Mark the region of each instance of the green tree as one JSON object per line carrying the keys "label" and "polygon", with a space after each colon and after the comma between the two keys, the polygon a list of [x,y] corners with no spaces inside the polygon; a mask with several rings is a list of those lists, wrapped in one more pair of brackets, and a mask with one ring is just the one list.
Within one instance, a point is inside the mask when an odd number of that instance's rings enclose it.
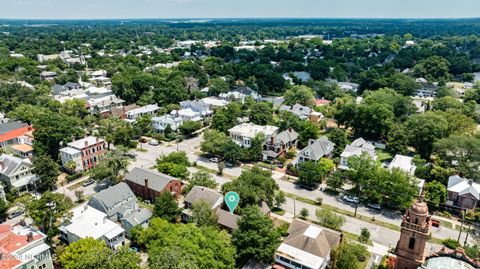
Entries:
{"label": "green tree", "polygon": [[335,265],[334,269],[335,268],[340,269],[361,269],[361,262],[365,261],[368,252],[365,246],[359,244],[353,243],[349,243],[348,241],[344,241],[336,248],[332,256],[334,256],[333,260]]}
{"label": "green tree", "polygon": [[2,199],[0,199],[0,219],[6,219],[7,215],[7,212],[9,208],[6,202]]}
{"label": "green tree", "polygon": [[368,242],[370,238],[370,234],[369,230],[365,227],[364,226],[361,230],[361,233],[358,239],[360,242],[364,243],[368,243]]}
{"label": "green tree", "polygon": [[170,222],[176,222],[177,218],[180,213],[177,202],[172,194],[166,191],[164,192],[163,192],[156,198],[154,208],[154,216],[159,217],[166,220]]}
{"label": "green tree", "polygon": [[173,152],[167,155],[162,156],[156,160],[157,166],[157,170],[162,173],[175,177],[180,178],[187,178],[189,173],[187,167],[191,165],[185,152],[181,152]]}
{"label": "green tree", "polygon": [[340,231],[342,226],[343,226],[346,221],[345,217],[342,216],[335,213],[328,209],[317,209],[316,214],[317,219],[320,225],[328,228]]}
{"label": "green tree", "polygon": [[432,152],[434,143],[441,138],[445,137],[448,127],[448,122],[442,117],[431,112],[411,116],[406,122],[405,125],[409,138],[410,144],[414,146],[419,154],[423,157],[421,158],[429,159]]}
{"label": "green tree", "polygon": [[122,247],[118,252],[115,252],[108,247],[104,241],[98,240],[91,238],[84,238],[86,239],[81,239],[65,247],[59,256],[59,261],[62,267],[66,269],[88,269],[92,268],[107,269],[125,268],[126,269],[141,269],[139,265],[141,261],[140,256],[126,247]]}
{"label": "green tree", "polygon": [[263,146],[265,143],[265,137],[263,133],[259,133],[255,135],[255,136],[251,141],[251,143],[250,148],[246,149],[246,154],[243,155],[249,160],[256,161],[261,160],[263,151]]}
{"label": "green tree", "polygon": [[195,131],[199,130],[202,126],[200,122],[190,121],[186,120],[188,121],[184,121],[179,127],[179,130],[183,135],[188,137],[192,135]]}
{"label": "green tree", "polygon": [[226,193],[230,191],[236,191],[239,195],[241,197],[239,207],[243,208],[250,205],[260,205],[262,201],[267,203],[272,208],[275,195],[275,193],[279,188],[275,181],[273,179],[270,171],[266,171],[256,166],[250,169],[243,170],[241,175],[235,179],[222,185],[222,192]]}
{"label": "green tree", "polygon": [[224,148],[227,143],[231,139],[225,135],[225,133],[215,130],[209,130],[204,133],[203,139],[201,143],[201,151],[215,156],[221,156],[224,152]]}
{"label": "green tree", "polygon": [[278,191],[275,196],[275,207],[277,208],[281,208],[284,203],[286,202],[286,198],[284,192],[282,191]]}
{"label": "green tree", "polygon": [[290,105],[299,104],[312,107],[314,104],[315,99],[313,90],[310,88],[306,86],[300,85],[295,85],[285,91],[284,96],[285,100],[285,104]]}
{"label": "green tree", "polygon": [[195,186],[201,186],[213,189],[216,189],[218,186],[218,184],[208,172],[200,170],[192,175],[192,177],[188,182],[184,189],[184,193],[188,193]]}
{"label": "green tree", "polygon": [[257,206],[252,206],[244,209],[243,214],[238,223],[239,228],[232,233],[232,244],[236,247],[238,256],[239,264],[242,264],[252,258],[260,262],[269,263],[273,262],[274,253],[281,242],[280,239],[280,233],[274,228],[273,223],[268,217],[262,214]]}
{"label": "green tree", "polygon": [[299,136],[298,140],[300,145],[304,146],[308,145],[308,141],[311,139],[316,139],[319,137],[320,131],[317,125],[309,121],[304,121],[302,125],[302,128],[299,134]]}
{"label": "green tree", "polygon": [[312,161],[301,162],[298,168],[298,183],[303,186],[310,188],[314,188],[321,184],[324,176],[322,169],[318,164]]}
{"label": "green tree", "polygon": [[435,151],[440,159],[447,164],[448,167],[454,168],[467,178],[480,179],[480,139],[474,137],[460,136],[451,136],[449,137],[438,140],[435,144]]}
{"label": "green tree", "polygon": [[58,164],[48,156],[44,155],[34,157],[33,162],[33,167],[32,172],[38,176],[40,185],[51,190],[53,189],[57,182],[58,176],[60,173],[60,168]]}
{"label": "green tree", "polygon": [[236,255],[235,249],[230,240],[230,236],[224,231],[220,231],[212,227],[205,227],[199,228],[192,224],[180,225],[171,224],[164,220],[156,218],[152,218],[147,229],[138,229],[132,233],[133,239],[136,243],[147,248],[148,254],[148,260],[150,268],[195,268],[234,269]]}
{"label": "green tree", "polygon": [[146,135],[151,134],[154,132],[152,123],[151,118],[153,118],[149,115],[144,115],[137,118],[134,124],[134,128],[138,129],[139,135]]}
{"label": "green tree", "polygon": [[387,104],[377,103],[371,104],[362,104],[358,106],[356,112],[352,125],[355,131],[356,136],[376,139],[381,138],[386,136],[389,131],[394,120],[394,114],[391,109]]}
{"label": "green tree", "polygon": [[190,219],[190,221],[198,226],[207,226],[216,227],[218,218],[214,212],[210,207],[210,204],[205,200],[200,200],[196,202],[195,202],[192,207],[192,215]]}
{"label": "green tree", "polygon": [[273,111],[272,106],[270,103],[264,102],[257,102],[252,105],[250,112],[250,121],[255,124],[260,125],[265,125],[270,124],[273,120]]}
{"label": "green tree", "polygon": [[309,212],[307,208],[302,208],[300,212],[300,218],[304,220],[306,220],[308,218],[309,214]]}
{"label": "green tree", "polygon": [[427,202],[437,208],[440,206],[445,204],[447,195],[447,191],[445,186],[441,183],[435,180],[425,184],[425,198]]}
{"label": "green tree", "polygon": [[220,78],[214,78],[210,80],[209,83],[208,87],[209,87],[208,91],[208,95],[211,96],[218,96],[219,94],[228,92],[229,88],[230,88],[228,84],[224,79]]}
{"label": "green tree", "polygon": [[338,170],[333,173],[327,178],[326,183],[328,188],[335,191],[343,186],[344,182],[344,180],[342,174],[343,174],[342,171]]}
{"label": "green tree", "polygon": [[45,192],[40,199],[34,200],[28,204],[27,204],[26,208],[29,215],[34,221],[35,224],[39,226],[42,231],[44,232],[51,238],[58,233],[58,224],[57,219],[64,216],[67,212],[73,205],[73,203],[70,198],[58,193]]}
{"label": "green tree", "polygon": [[334,157],[339,157],[340,155],[343,151],[348,142],[347,137],[347,133],[345,129],[339,128],[332,128],[327,134],[328,139],[333,143],[335,144],[335,148],[333,153]]}
{"label": "green tree", "polygon": [[409,138],[407,132],[405,128],[402,124],[397,124],[393,125],[387,136],[387,150],[393,154],[407,154],[408,152],[408,148]]}
{"label": "green tree", "polygon": [[414,66],[414,73],[416,76],[420,76],[425,78],[430,81],[445,80],[449,79],[451,76],[449,73],[449,69],[450,63],[444,58],[440,56],[432,56],[421,61]]}

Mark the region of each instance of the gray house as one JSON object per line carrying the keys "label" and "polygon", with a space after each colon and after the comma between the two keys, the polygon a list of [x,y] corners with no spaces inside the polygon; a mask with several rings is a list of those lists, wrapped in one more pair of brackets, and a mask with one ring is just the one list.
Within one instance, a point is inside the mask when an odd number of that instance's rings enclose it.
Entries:
{"label": "gray house", "polygon": [[287,111],[292,113],[299,117],[299,118],[303,120],[308,119],[310,114],[312,111],[312,109],[310,107],[301,105],[297,103],[292,106],[285,105],[281,106],[279,110],[282,111]]}
{"label": "gray house", "polygon": [[106,214],[110,220],[117,222],[123,215],[126,212],[136,208],[137,206],[137,199],[136,197],[127,184],[122,182],[116,185],[112,186],[107,189],[101,191],[93,196],[88,203],[88,205]]}
{"label": "gray house", "polygon": [[293,164],[298,165],[303,162],[310,161],[316,162],[320,160],[320,158],[325,157],[331,157],[333,151],[335,146],[335,144],[329,140],[326,136],[323,136],[318,139],[314,140],[310,139],[307,146],[298,153],[296,158],[294,159]]}
{"label": "gray house", "polygon": [[122,182],[96,194],[89,200],[88,205],[106,214],[109,219],[115,222],[120,222],[128,235],[132,228],[138,225],[147,226],[152,214],[148,209],[138,207],[137,202],[137,198],[126,183]]}

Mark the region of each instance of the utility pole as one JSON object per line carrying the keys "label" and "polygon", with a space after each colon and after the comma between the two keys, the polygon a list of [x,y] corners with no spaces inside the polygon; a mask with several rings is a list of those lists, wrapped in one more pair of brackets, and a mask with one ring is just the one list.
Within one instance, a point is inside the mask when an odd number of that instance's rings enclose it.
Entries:
{"label": "utility pole", "polygon": [[469,223],[469,226],[466,232],[466,236],[464,242],[464,248],[467,244],[467,242],[471,227],[471,223]]}
{"label": "utility pole", "polygon": [[465,218],[466,209],[465,211],[461,211],[462,217],[461,225],[458,237],[457,242],[460,243],[461,234],[463,229]]}

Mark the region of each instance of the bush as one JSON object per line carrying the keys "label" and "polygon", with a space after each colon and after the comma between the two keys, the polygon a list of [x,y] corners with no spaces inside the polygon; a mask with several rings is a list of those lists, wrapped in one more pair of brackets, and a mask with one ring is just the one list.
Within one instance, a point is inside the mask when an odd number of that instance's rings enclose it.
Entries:
{"label": "bush", "polygon": [[285,157],[287,159],[291,159],[295,157],[296,156],[296,152],[295,149],[289,149],[286,154]]}
{"label": "bush", "polygon": [[82,177],[83,175],[83,173],[79,173],[75,174],[66,176],[66,178],[64,178],[68,181],[66,182],[70,182],[77,179]]}
{"label": "bush", "polygon": [[317,219],[320,225],[328,228],[340,231],[341,228],[346,221],[345,217],[341,215],[339,215],[328,209],[317,209],[316,216],[317,214]]}
{"label": "bush", "polygon": [[302,208],[300,212],[300,215],[301,219],[305,220],[309,216],[309,212],[308,209],[304,208]]}
{"label": "bush", "polygon": [[316,202],[317,205],[322,205],[323,201],[323,198],[321,197],[317,197]]}
{"label": "bush", "polygon": [[460,247],[460,245],[456,240],[452,239],[448,238],[450,239],[446,239],[442,241],[442,244],[447,247],[453,250],[454,250],[459,247]]}

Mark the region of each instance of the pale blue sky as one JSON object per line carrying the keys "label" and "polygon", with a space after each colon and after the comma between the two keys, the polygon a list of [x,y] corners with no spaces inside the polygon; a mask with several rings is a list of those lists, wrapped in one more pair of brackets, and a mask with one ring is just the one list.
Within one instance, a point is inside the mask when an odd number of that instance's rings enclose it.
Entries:
{"label": "pale blue sky", "polygon": [[340,18],[453,18],[480,17],[480,0],[0,0],[0,18],[53,19],[128,18],[246,18],[253,17],[257,18],[268,17],[281,18],[279,17]]}

